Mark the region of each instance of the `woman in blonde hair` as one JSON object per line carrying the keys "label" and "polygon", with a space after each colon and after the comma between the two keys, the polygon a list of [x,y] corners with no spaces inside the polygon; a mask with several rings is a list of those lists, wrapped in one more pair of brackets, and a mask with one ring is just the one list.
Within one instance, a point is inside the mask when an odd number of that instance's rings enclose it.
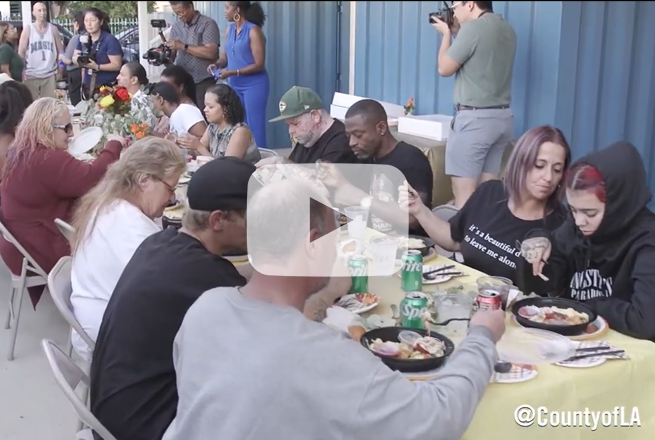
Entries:
{"label": "woman in blonde hair", "polygon": [[[94,161],[90,163],[79,161],[67,152],[70,139],[73,135],[70,113],[65,103],[53,98],[39,98],[27,108],[16,130],[14,141],[9,147],[0,187],[2,206],[0,220],[45,272],[49,272],[60,258],[71,253],[68,242],[55,225],[54,220],[58,218],[70,222],[74,203],[98,183],[111,163],[117,161],[126,141],[119,136],[111,136],[105,147]],[[5,240],[0,240],[0,255],[13,274],[20,274],[23,257],[15,247]],[[43,289],[30,289],[30,295],[35,308]]]}
{"label": "woman in blonde hair", "polygon": [[[181,175],[186,170],[186,162],[179,148],[171,142],[158,137],[149,137],[132,144],[117,162],[111,166],[99,184],[82,198],[74,213],[73,224],[75,231],[72,246],[72,289],[71,302],[76,317],[89,336],[95,340],[108,302],[124,268],[142,241],[152,234],[162,230],[153,220],[162,216],[165,207],[174,196],[175,188]],[[72,337],[73,345],[78,353],[90,360],[91,356],[85,342],[73,331]]]}

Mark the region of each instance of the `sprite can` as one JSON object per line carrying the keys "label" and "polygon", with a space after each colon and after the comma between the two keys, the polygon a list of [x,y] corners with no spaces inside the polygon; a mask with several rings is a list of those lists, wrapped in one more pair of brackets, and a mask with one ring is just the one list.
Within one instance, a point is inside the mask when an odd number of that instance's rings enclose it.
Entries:
{"label": "sprite can", "polygon": [[422,292],[407,292],[404,299],[400,302],[400,326],[419,329],[425,329],[425,326],[423,318],[427,311],[428,299],[426,295]]}
{"label": "sprite can", "polygon": [[348,265],[352,279],[352,286],[349,293],[368,293],[368,262],[367,258],[361,255],[353,255],[348,258]]}
{"label": "sprite can", "polygon": [[406,292],[422,291],[423,277],[423,258],[421,252],[417,250],[408,250],[403,254],[402,259],[403,263],[401,277],[402,277],[401,286],[402,290]]}

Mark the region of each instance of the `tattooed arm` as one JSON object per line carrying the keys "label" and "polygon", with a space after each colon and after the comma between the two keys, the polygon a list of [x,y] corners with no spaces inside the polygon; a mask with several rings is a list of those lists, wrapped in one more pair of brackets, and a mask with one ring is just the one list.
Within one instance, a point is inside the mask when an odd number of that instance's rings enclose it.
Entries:
{"label": "tattooed arm", "polygon": [[305,304],[304,311],[304,315],[309,319],[314,321],[321,322],[326,318],[326,311],[332,304],[325,299],[319,292],[307,299]]}
{"label": "tattooed arm", "polygon": [[309,319],[319,322],[326,318],[326,310],[338,299],[349,292],[353,281],[349,275],[347,276],[335,276],[331,278],[327,286],[307,299],[304,308],[304,315]]}

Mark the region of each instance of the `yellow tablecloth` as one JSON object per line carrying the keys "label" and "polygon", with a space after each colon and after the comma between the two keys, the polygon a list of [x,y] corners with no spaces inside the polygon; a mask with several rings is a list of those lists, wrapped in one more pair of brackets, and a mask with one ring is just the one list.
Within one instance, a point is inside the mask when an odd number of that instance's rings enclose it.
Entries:
{"label": "yellow tablecloth", "polygon": [[[616,360],[607,361],[598,367],[578,369],[551,365],[538,366],[539,375],[531,381],[513,384],[491,384],[482,399],[472,423],[462,440],[548,440],[552,438],[571,440],[651,440],[655,438],[655,346],[652,342],[633,339],[611,330],[600,338],[619,348],[625,349],[631,360],[626,361]],[[529,405],[536,410],[543,406],[551,413],[566,411],[613,411],[615,407],[625,407],[625,422],[630,424],[633,407],[638,407],[641,427],[605,427],[600,424],[594,432],[591,427],[566,427],[538,426],[536,422],[530,427],[521,427],[515,422],[514,412],[523,405]],[[369,313],[385,316],[391,316],[390,304],[399,304],[404,295],[400,287],[400,277],[369,278],[370,291],[381,297],[381,304]],[[427,292],[456,286],[460,284],[474,284],[477,279],[484,274],[440,256],[431,260],[429,264],[456,264],[459,270],[470,275],[436,285],[425,285],[423,290]],[[509,312],[507,326],[518,326],[510,318]],[[542,418],[548,423],[548,415]]]}

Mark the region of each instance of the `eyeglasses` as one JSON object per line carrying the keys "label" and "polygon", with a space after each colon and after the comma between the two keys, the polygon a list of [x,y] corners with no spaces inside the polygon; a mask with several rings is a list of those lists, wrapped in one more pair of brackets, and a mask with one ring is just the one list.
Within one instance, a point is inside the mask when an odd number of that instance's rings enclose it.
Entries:
{"label": "eyeglasses", "polygon": [[67,134],[71,134],[73,131],[73,127],[72,123],[69,123],[65,125],[57,124],[52,124],[53,128],[58,129],[64,130]]}
{"label": "eyeglasses", "polygon": [[168,183],[163,180],[159,180],[160,182],[164,184],[164,185],[168,190],[171,194],[175,194],[175,187],[172,186]]}

